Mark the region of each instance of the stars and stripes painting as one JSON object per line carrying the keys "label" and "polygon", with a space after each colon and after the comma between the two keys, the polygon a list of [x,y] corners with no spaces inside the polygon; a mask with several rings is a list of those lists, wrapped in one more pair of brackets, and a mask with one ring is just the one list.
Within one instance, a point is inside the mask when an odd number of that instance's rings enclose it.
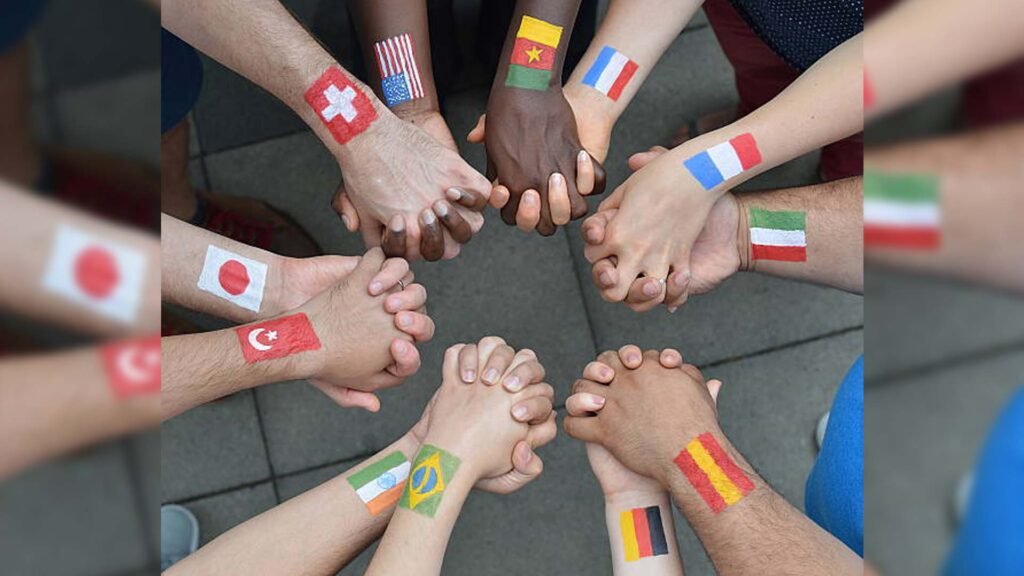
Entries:
{"label": "stars and stripes painting", "polygon": [[386,39],[374,44],[374,52],[382,84],[382,89],[387,106],[392,107],[415,99],[422,98],[425,94],[416,60],[414,46],[410,35],[406,33]]}

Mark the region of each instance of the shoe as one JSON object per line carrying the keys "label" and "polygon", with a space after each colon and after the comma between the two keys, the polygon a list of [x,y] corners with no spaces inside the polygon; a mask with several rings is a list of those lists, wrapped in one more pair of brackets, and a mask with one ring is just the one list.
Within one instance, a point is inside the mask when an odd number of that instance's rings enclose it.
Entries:
{"label": "shoe", "polygon": [[198,522],[193,514],[187,509],[178,505],[163,505],[161,509],[161,571],[166,570],[176,563],[197,550],[199,541],[199,529]]}
{"label": "shoe", "polygon": [[974,484],[974,472],[969,472],[962,477],[958,483],[953,496],[953,507],[954,523],[958,526],[962,523],[967,513]]}
{"label": "shoe", "polygon": [[258,200],[223,196],[214,196],[207,192],[198,192],[196,212],[189,221],[195,225],[248,245],[268,250],[277,254],[291,257],[302,258],[320,255],[323,251],[312,237],[287,215]]}
{"label": "shoe", "polygon": [[830,412],[826,412],[819,420],[815,429],[815,439],[817,450],[820,452],[827,428],[830,414]]}

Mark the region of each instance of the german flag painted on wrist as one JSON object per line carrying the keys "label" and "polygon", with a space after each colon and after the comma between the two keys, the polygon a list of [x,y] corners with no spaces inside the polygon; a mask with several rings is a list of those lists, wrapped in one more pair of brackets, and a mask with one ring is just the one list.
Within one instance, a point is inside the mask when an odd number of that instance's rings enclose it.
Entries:
{"label": "german flag painted on wrist", "polygon": [[524,14],[513,46],[505,84],[510,87],[541,91],[547,90],[551,83],[556,54],[562,34],[563,28]]}

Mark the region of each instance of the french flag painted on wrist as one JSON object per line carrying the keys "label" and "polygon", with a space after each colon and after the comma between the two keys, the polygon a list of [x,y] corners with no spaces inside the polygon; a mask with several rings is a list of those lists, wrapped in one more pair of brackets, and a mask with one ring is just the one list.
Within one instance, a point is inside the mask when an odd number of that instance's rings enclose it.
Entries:
{"label": "french flag painted on wrist", "polygon": [[762,157],[754,137],[749,133],[744,133],[725,142],[712,147],[695,155],[684,161],[684,165],[706,190],[710,190],[745,171],[754,167],[762,162]]}
{"label": "french flag painted on wrist", "polygon": [[592,87],[604,94],[614,101],[618,100],[623,90],[638,69],[637,63],[633,61],[617,50],[605,45],[581,82]]}

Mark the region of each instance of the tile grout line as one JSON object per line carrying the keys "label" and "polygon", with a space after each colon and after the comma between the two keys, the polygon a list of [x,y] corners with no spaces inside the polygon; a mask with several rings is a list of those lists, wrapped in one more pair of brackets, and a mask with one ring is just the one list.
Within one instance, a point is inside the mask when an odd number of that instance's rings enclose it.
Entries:
{"label": "tile grout line", "polygon": [[253,399],[256,416],[264,451],[264,456],[267,463],[270,478],[276,504],[280,504],[281,502],[276,480],[277,478],[269,450],[269,445],[264,425],[259,401],[255,390],[250,390]]}
{"label": "tile grout line", "polygon": [[121,444],[121,449],[128,471],[129,480],[132,486],[132,497],[137,507],[137,515],[142,526],[142,533],[147,560],[153,562],[159,560],[159,551],[153,549],[152,543],[154,534],[153,534],[145,511],[148,507],[143,487],[144,481],[141,477],[140,472],[142,465],[136,456],[132,440],[126,439]]}
{"label": "tile grout line", "polygon": [[[177,500],[168,501],[182,504],[186,504],[212,497],[223,495],[237,490],[250,489],[269,481],[274,483],[275,495],[277,495],[276,481],[324,469],[349,462],[355,464],[376,454],[378,451],[370,450],[364,452],[279,474],[275,474],[255,480]],[[697,366],[702,369],[726,365],[809,344],[819,341],[855,332],[862,329],[862,324],[832,331],[812,337],[765,349],[760,350],[747,354],[718,360]],[[559,410],[564,410],[564,402],[556,403],[555,408]],[[1024,348],[1024,341],[1020,344]]]}

